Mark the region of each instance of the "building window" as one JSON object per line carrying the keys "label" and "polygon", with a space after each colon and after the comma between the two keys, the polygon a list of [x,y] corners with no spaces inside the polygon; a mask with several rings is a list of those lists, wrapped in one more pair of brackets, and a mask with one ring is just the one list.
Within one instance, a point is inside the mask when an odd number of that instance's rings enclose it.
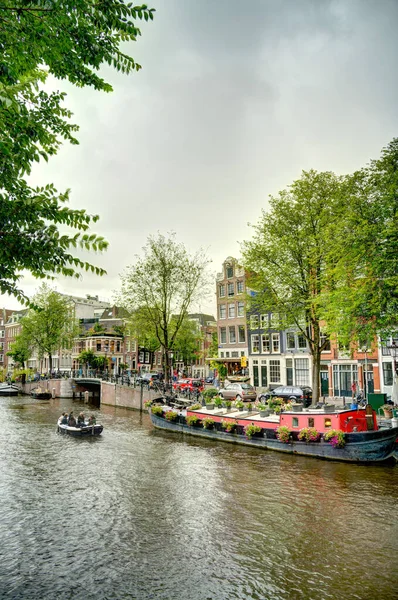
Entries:
{"label": "building window", "polygon": [[309,417],[308,420],[308,427],[314,427],[315,425],[315,419],[313,417]]}
{"label": "building window", "polygon": [[226,317],[226,305],[224,304],[220,305],[219,306],[219,318],[221,319],[225,319]]}
{"label": "building window", "polygon": [[229,329],[229,342],[232,343],[236,343],[236,333],[235,326],[230,326]]}
{"label": "building window", "polygon": [[240,281],[237,281],[237,293],[239,294],[244,292],[244,284],[242,280],[238,280]]}
{"label": "building window", "polygon": [[136,352],[136,340],[132,340],[134,341],[131,341],[131,352]]}
{"label": "building window", "polygon": [[324,343],[324,347],[322,348],[322,352],[330,352],[331,350],[330,338],[329,337],[326,333],[321,333],[320,338],[321,347]]}
{"label": "building window", "polygon": [[307,348],[307,344],[305,336],[302,334],[298,334],[297,339],[298,337],[298,348],[301,349],[305,349]]}
{"label": "building window", "polygon": [[220,284],[219,287],[219,297],[225,297],[225,284]]}
{"label": "building window", "polygon": [[226,327],[221,327],[220,330],[220,336],[219,341],[220,339],[220,344],[225,344],[226,342]]}
{"label": "building window", "polygon": [[244,316],[244,302],[238,302],[237,305],[237,316],[240,317]]}
{"label": "building window", "polygon": [[390,362],[384,362],[382,363],[383,371],[383,377],[384,385],[388,386],[392,386],[393,384],[393,374],[392,363]]}
{"label": "building window", "polygon": [[272,352],[277,353],[280,351],[280,338],[279,333],[273,333],[272,336]]}
{"label": "building window", "polygon": [[280,381],[280,361],[278,360],[270,360],[269,363],[269,372],[270,382],[273,383],[279,383]]}
{"label": "building window", "polygon": [[239,352],[237,351],[232,351],[231,353],[231,357],[234,358],[238,358],[239,356]]}
{"label": "building window", "polygon": [[295,349],[295,335],[293,332],[289,332],[286,334],[287,344],[287,348],[288,350],[292,350]]}
{"label": "building window", "polygon": [[258,315],[251,315],[250,318],[250,327],[252,330],[257,329],[258,329],[259,325],[259,320]]}
{"label": "building window", "polygon": [[264,314],[260,315],[260,327],[261,329],[265,329],[268,328],[268,316],[267,314]]}
{"label": "building window", "polygon": [[252,350],[253,353],[259,353],[259,335],[257,334],[251,336],[251,340]]}
{"label": "building window", "polygon": [[228,295],[229,297],[234,296],[234,284],[233,282],[229,282],[228,285]]}
{"label": "building window", "polygon": [[264,334],[261,336],[262,346],[262,353],[269,353],[270,351],[270,338],[269,334]]}
{"label": "building window", "polygon": [[238,328],[238,339],[239,343],[245,343],[246,339],[245,332],[245,326],[241,325],[239,325]]}
{"label": "building window", "polygon": [[0,354],[0,362],[3,362],[4,360],[4,355],[2,354]]}
{"label": "building window", "polygon": [[295,381],[296,385],[301,386],[305,386],[309,385],[309,358],[301,358],[295,360]]}
{"label": "building window", "polygon": [[233,267],[234,266],[227,266],[226,269],[226,276],[228,279],[232,278],[234,274]]}
{"label": "building window", "polygon": [[278,319],[278,315],[271,313],[269,315],[269,325],[270,329],[277,329],[279,325]]}
{"label": "building window", "polygon": [[228,305],[228,317],[231,318],[235,318],[235,304],[231,304],[233,303],[229,304]]}
{"label": "building window", "polygon": [[225,354],[226,358],[229,358],[230,354],[228,350]]}
{"label": "building window", "polygon": [[297,427],[299,426],[299,422],[298,417],[293,417],[292,420],[292,425],[293,427]]}
{"label": "building window", "polygon": [[220,352],[220,357],[223,358],[224,358],[224,352]]}

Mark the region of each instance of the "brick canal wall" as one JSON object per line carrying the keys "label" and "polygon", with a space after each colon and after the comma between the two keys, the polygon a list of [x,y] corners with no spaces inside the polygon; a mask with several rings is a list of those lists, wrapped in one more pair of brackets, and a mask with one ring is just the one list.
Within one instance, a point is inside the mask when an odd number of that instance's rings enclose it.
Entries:
{"label": "brick canal wall", "polygon": [[49,380],[44,380],[32,382],[28,382],[24,384],[20,383],[16,383],[23,394],[30,395],[32,389],[39,387],[43,390],[47,390],[47,389],[51,392],[55,391],[54,393],[55,397],[72,398],[73,396],[73,392],[80,391],[84,391],[84,389],[74,385],[74,381],[70,379],[51,379]]}
{"label": "brick canal wall", "polygon": [[[141,388],[134,388],[103,381],[101,384],[101,390],[100,403],[105,405],[139,410],[144,408],[144,401],[159,397],[159,393],[144,389],[141,396]],[[48,390],[53,393],[56,398],[79,398],[80,394],[84,397],[84,392],[88,389],[83,386],[79,386],[73,379],[54,379],[52,380],[43,380],[39,382],[28,382],[24,384],[20,383],[16,384],[23,394],[29,395],[34,388],[40,387],[44,390]],[[90,397],[92,397],[92,391],[90,391]]]}
{"label": "brick canal wall", "polygon": [[107,382],[101,382],[101,404],[138,410],[145,408],[143,407],[145,400],[153,399],[159,396],[159,393],[154,392],[144,389],[141,398],[141,389],[129,387]]}

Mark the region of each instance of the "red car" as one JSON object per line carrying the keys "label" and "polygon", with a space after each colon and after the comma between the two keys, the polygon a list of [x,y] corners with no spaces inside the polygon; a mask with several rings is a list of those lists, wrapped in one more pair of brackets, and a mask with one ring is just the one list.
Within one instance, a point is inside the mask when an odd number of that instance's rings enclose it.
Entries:
{"label": "red car", "polygon": [[173,383],[173,389],[180,391],[190,391],[199,390],[201,393],[204,389],[204,384],[203,380],[199,379],[189,378],[184,378],[186,379],[181,379]]}

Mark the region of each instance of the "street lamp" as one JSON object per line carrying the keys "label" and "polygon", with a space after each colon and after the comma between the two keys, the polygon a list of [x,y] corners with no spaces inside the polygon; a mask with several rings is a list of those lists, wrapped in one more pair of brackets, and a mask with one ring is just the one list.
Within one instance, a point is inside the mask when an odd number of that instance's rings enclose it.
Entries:
{"label": "street lamp", "polygon": [[396,364],[398,356],[398,344],[397,344],[394,339],[391,344],[387,346],[388,351],[389,350],[393,360],[393,375],[397,374],[396,373]]}
{"label": "street lamp", "polygon": [[390,354],[393,360],[393,383],[392,388],[391,399],[394,404],[398,404],[398,393],[397,370],[398,346],[394,339],[391,344],[386,347],[390,350]]}

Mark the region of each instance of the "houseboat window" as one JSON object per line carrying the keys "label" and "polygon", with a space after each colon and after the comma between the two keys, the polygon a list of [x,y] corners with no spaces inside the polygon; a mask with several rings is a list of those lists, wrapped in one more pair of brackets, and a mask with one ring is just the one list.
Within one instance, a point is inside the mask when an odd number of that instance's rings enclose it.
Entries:
{"label": "houseboat window", "polygon": [[293,427],[297,427],[299,426],[299,422],[297,417],[293,417],[292,421],[292,425]]}
{"label": "houseboat window", "polygon": [[324,421],[324,427],[326,428],[330,428],[332,424],[331,419],[329,418],[325,418]]}
{"label": "houseboat window", "polygon": [[314,424],[315,422],[313,417],[309,417],[311,418],[308,418],[308,427],[314,427]]}

